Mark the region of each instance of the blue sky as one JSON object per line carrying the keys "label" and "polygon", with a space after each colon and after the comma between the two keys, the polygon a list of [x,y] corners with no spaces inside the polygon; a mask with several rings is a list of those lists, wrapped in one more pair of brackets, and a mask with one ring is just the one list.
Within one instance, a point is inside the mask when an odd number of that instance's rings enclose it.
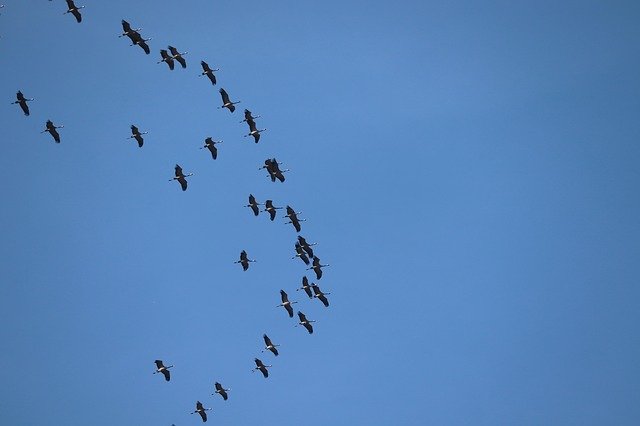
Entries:
{"label": "blue sky", "polygon": [[[198,399],[212,409],[208,416],[214,424],[523,425],[636,425],[640,420],[639,251],[640,112],[640,6],[634,2],[306,2],[139,2],[85,0],[81,25],[65,14],[65,1],[4,1],[0,22],[3,164],[5,183],[1,189],[0,332],[3,385],[0,389],[0,423],[10,425],[187,425],[201,422],[189,414]],[[329,266],[318,284],[331,295],[329,309],[295,291],[307,270],[293,255],[296,232],[283,218],[254,217],[245,206],[249,194],[303,212],[302,233]],[[281,288],[316,325],[310,336],[277,306]],[[118,36],[123,18],[151,39],[151,56]],[[262,115],[257,125],[268,128],[258,145],[245,137],[244,107]],[[168,43],[187,53],[187,70],[155,63]],[[285,183],[272,183],[258,167],[274,155],[289,171]],[[170,179],[176,162],[194,174],[185,193]],[[220,69],[216,88],[198,75],[200,59]],[[12,102],[18,89],[35,98],[28,118]],[[47,118],[64,125],[59,145],[41,131]],[[216,162],[199,147],[207,136],[223,140]],[[174,366],[170,384],[152,373],[157,357]],[[219,86],[241,103],[234,114],[220,109]],[[263,332],[281,345],[279,357],[261,353]],[[273,365],[269,379],[250,371],[256,356]],[[131,123],[148,132],[143,149],[128,139]],[[256,261],[246,273],[234,262],[243,248]],[[233,389],[227,402],[212,394],[215,380]]]}

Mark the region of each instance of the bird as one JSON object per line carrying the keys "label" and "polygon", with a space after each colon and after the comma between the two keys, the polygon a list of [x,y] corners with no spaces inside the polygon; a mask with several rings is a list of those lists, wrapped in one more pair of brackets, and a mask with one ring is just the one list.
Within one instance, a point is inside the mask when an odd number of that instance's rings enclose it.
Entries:
{"label": "bird", "polygon": [[193,414],[198,413],[201,417],[203,422],[207,422],[207,416],[206,411],[213,410],[210,408],[204,408],[201,402],[197,401],[196,406],[196,410],[190,414]]}
{"label": "bird", "polygon": [[281,209],[283,208],[281,207],[276,207],[273,205],[273,201],[269,199],[270,200],[266,200],[265,204],[265,208],[264,211],[269,213],[271,222],[272,220],[273,222],[276,216],[276,210]]}
{"label": "bird", "polygon": [[60,136],[56,129],[62,128],[64,127],[63,125],[59,126],[55,126],[53,122],[51,120],[47,120],[46,124],[46,128],[40,133],[49,132],[54,139],[56,143],[60,143]]}
{"label": "bird", "polygon": [[251,193],[249,196],[249,204],[244,207],[250,207],[252,210],[255,216],[258,216],[260,211],[258,206],[262,204],[260,203],[258,203],[254,196]]}
{"label": "bird", "polygon": [[254,120],[261,117],[260,115],[253,117],[251,111],[247,109],[245,109],[244,112],[244,116],[245,118],[239,123],[245,122],[250,120]]}
{"label": "bird", "polygon": [[214,387],[215,385],[216,390],[214,394],[211,395],[220,394],[225,402],[228,398],[228,394],[226,393],[232,390],[230,389],[225,389],[219,382],[215,382]]}
{"label": "bird", "polygon": [[25,116],[29,116],[30,112],[29,107],[27,103],[34,100],[33,98],[29,99],[25,98],[22,92],[19,90],[16,94],[16,99],[18,99],[11,104],[19,104]]}
{"label": "bird", "polygon": [[307,265],[309,265],[310,261],[307,255],[307,254],[302,247],[298,242],[297,242],[296,241],[295,246],[296,255],[292,257],[292,259],[299,258]]}
{"label": "bird", "polygon": [[280,170],[279,164],[275,158],[274,158],[264,160],[264,165],[259,168],[262,169],[266,169],[268,172],[272,182],[275,182],[277,178],[281,182],[285,182],[285,177],[283,173],[289,171],[288,169],[284,170]]}
{"label": "bird", "polygon": [[126,36],[133,40],[134,34],[141,30],[143,28],[132,29],[130,23],[122,18],[121,23],[123,29],[123,33],[118,37],[122,37]]}
{"label": "bird", "polygon": [[235,110],[235,104],[237,104],[241,102],[242,101],[231,102],[227,93],[223,88],[220,88],[219,91],[221,95],[223,104],[222,106],[218,107],[218,109],[224,108],[228,108],[232,114]]}
{"label": "bird", "polygon": [[265,378],[267,378],[269,373],[268,372],[267,367],[272,367],[272,365],[265,365],[260,359],[256,358],[254,360],[256,367],[251,371],[260,370]]}
{"label": "bird", "polygon": [[187,66],[186,61],[183,56],[187,54],[188,52],[181,53],[174,47],[169,45],[168,48],[171,53],[173,59],[179,62],[184,70]]}
{"label": "bird", "polygon": [[265,352],[263,351],[267,350],[271,351],[275,356],[278,356],[278,351],[276,348],[281,345],[274,345],[269,337],[265,334],[263,334],[263,338],[265,343],[265,348],[260,352]]}
{"label": "bird", "polygon": [[317,243],[307,243],[306,239],[302,236],[298,236],[297,239],[300,244],[309,257],[313,257],[314,256],[313,249],[311,249],[311,246],[317,245]]}
{"label": "bird", "polygon": [[163,62],[167,63],[167,66],[168,64],[170,70],[174,70],[174,61],[173,57],[168,54],[167,50],[161,48],[160,52],[162,59],[163,60],[156,62],[159,64]]}
{"label": "bird", "polygon": [[302,290],[303,289],[310,299],[313,298],[313,293],[312,295],[311,287],[309,284],[308,278],[305,276],[303,276],[302,281],[302,285],[301,287],[296,289],[296,291]]}
{"label": "bird", "polygon": [[257,262],[254,260],[248,259],[248,256],[245,250],[242,250],[240,256],[240,260],[233,263],[240,263],[242,266],[244,271],[246,271],[249,267],[249,263],[252,262]]}
{"label": "bird", "polygon": [[316,274],[317,280],[321,279],[322,275],[322,269],[320,268],[330,266],[329,264],[320,264],[320,259],[316,256],[314,256],[313,259],[312,263],[312,267],[306,269],[312,269]]}
{"label": "bird", "polygon": [[214,141],[211,137],[207,137],[205,140],[205,145],[199,149],[202,149],[207,148],[211,153],[213,160],[217,159],[217,156],[218,152],[216,147],[215,146],[216,144],[223,143],[223,141],[222,140],[218,141]]}
{"label": "bird", "polygon": [[139,32],[142,28],[132,29],[130,25],[125,19],[120,22],[122,23],[123,33],[119,35],[119,37],[128,36],[132,43],[131,46],[138,45],[144,50],[146,54],[150,54],[150,48],[146,42],[152,39],[151,38],[147,39],[142,38]]}
{"label": "bird", "polygon": [[293,309],[291,305],[299,302],[293,301],[295,302],[289,302],[287,293],[283,290],[280,290],[281,300],[283,302],[276,306],[279,307],[281,306],[285,308],[291,318],[293,317]]}
{"label": "bird", "polygon": [[209,65],[203,59],[201,62],[201,66],[203,70],[203,72],[199,75],[202,76],[206,75],[210,80],[212,84],[212,85],[216,85],[216,78],[214,74],[215,71],[219,71],[219,69],[211,69]]}
{"label": "bird", "polygon": [[266,129],[258,129],[254,120],[253,119],[250,119],[246,120],[249,126],[250,132],[246,135],[244,135],[244,137],[253,136],[256,144],[257,142],[258,144],[260,137],[260,133],[268,129],[264,128]]}
{"label": "bird", "polygon": [[182,169],[180,165],[176,164],[175,169],[175,177],[172,178],[168,181],[177,180],[180,184],[183,192],[187,190],[187,182],[186,177],[193,176],[193,172],[186,175],[184,174]]}
{"label": "bird", "polygon": [[132,136],[129,137],[129,139],[134,138],[137,142],[139,147],[142,147],[144,142],[142,135],[149,133],[147,132],[140,132],[138,128],[134,125],[131,125],[131,128]]}
{"label": "bird", "polygon": [[316,321],[312,320],[308,320],[305,315],[302,312],[298,311],[298,316],[300,321],[299,324],[304,326],[310,335],[311,334],[313,333],[313,328],[311,324],[312,323]]}
{"label": "bird", "polygon": [[165,367],[162,360],[155,360],[156,367],[156,371],[154,371],[154,374],[158,373],[162,373],[164,376],[166,381],[170,381],[170,373],[169,368],[173,368],[173,364]]}
{"label": "bird", "polygon": [[305,221],[307,219],[299,219],[297,215],[303,213],[301,212],[297,212],[292,208],[289,206],[286,207],[287,215],[284,216],[288,218],[289,218],[290,221],[286,223],[292,223],[297,232],[301,232],[301,227],[300,223],[301,221]]}
{"label": "bird", "polygon": [[328,295],[331,293],[325,293],[320,289],[318,285],[314,284],[312,284],[312,288],[314,293],[314,298],[318,298],[323,304],[326,307],[330,306],[329,305],[328,298],[327,300],[326,295]]}
{"label": "bird", "polygon": [[82,16],[80,13],[80,9],[84,8],[86,6],[82,6],[78,7],[75,5],[73,0],[66,0],[67,5],[69,9],[63,14],[71,13],[79,24],[82,20]]}

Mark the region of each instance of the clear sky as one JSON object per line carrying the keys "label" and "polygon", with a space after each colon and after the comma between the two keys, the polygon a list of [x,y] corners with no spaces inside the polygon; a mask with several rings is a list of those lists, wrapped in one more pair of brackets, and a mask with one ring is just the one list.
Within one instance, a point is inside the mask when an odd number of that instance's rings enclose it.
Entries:
{"label": "clear sky", "polygon": [[[84,22],[77,24],[61,0],[5,0],[0,16],[2,157],[0,284],[0,425],[187,425],[201,422],[189,414],[198,399],[211,408],[209,422],[222,425],[640,425],[640,270],[640,118],[640,4],[632,1],[321,1],[81,1]],[[328,267],[319,283],[329,295],[329,309],[295,290],[307,270],[294,255],[295,230],[281,216],[273,222],[246,209],[248,193],[303,212],[302,232]],[[315,334],[309,335],[279,308],[281,288],[315,324]],[[119,36],[124,18],[151,40],[151,56]],[[242,137],[248,127],[240,121],[245,107],[262,116],[257,125],[266,129],[259,144]],[[285,183],[272,183],[258,167],[274,155],[289,171]],[[156,63],[168,43],[187,53],[187,70]],[[176,162],[193,174],[186,193],[170,180]],[[199,76],[202,59],[220,69],[216,88]],[[207,136],[225,140],[215,161],[199,147]],[[169,384],[152,372],[157,358],[175,366]],[[12,102],[18,89],[34,99],[28,118]],[[48,118],[63,126],[60,145],[41,132]],[[235,113],[220,109],[219,86],[240,102]],[[280,357],[261,352],[263,332],[280,345]],[[131,123],[149,132],[141,149],[129,137]],[[256,355],[272,366],[269,379],[251,371]],[[256,261],[246,273],[234,262],[244,248]],[[212,395],[215,380],[232,389],[228,402]]]}

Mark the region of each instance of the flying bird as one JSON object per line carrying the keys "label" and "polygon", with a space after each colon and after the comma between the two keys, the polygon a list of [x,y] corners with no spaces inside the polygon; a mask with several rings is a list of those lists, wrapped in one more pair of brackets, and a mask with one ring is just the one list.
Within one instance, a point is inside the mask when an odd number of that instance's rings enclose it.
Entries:
{"label": "flying bird", "polygon": [[281,207],[275,207],[272,200],[266,200],[265,204],[265,208],[264,211],[269,213],[271,222],[272,220],[273,222],[276,216],[276,210],[281,209],[283,208]]}
{"label": "flying bird", "polygon": [[153,374],[160,373],[164,375],[166,381],[170,381],[170,373],[169,368],[173,368],[173,364],[165,367],[162,360],[155,360],[156,368],[156,369]]}
{"label": "flying bird", "polygon": [[301,259],[306,265],[309,265],[310,261],[307,255],[302,246],[297,242],[296,241],[295,246],[296,255],[291,258],[294,259],[297,257]]}
{"label": "flying bird", "polygon": [[256,367],[251,371],[260,370],[265,378],[267,378],[269,373],[268,372],[267,368],[273,366],[271,365],[264,365],[262,361],[260,359],[256,358],[254,360]]}
{"label": "flying bird", "polygon": [[190,414],[193,414],[198,413],[201,417],[203,422],[207,422],[207,416],[206,411],[213,410],[210,408],[204,408],[201,402],[197,401],[196,406],[196,410]]}
{"label": "flying bird", "polygon": [[211,137],[207,137],[205,140],[205,145],[199,149],[202,149],[207,148],[211,153],[213,160],[217,159],[218,150],[215,146],[216,144],[223,143],[223,141],[222,140],[218,141],[214,141]]}
{"label": "flying bird", "polygon": [[317,245],[317,243],[308,243],[304,237],[300,236],[297,237],[299,243],[310,258],[314,256],[313,250],[311,248],[311,246]]}
{"label": "flying bird", "polygon": [[298,311],[298,316],[300,321],[299,324],[304,326],[310,335],[311,334],[313,333],[313,328],[311,324],[312,323],[316,321],[312,320],[308,320],[305,315],[302,312]]}
{"label": "flying bird", "polygon": [[314,294],[313,298],[318,298],[323,304],[326,307],[330,306],[329,305],[328,298],[327,300],[326,295],[328,295],[331,293],[325,293],[315,284],[313,284],[312,287]]}
{"label": "flying bird", "polygon": [[329,264],[320,264],[320,259],[316,256],[313,257],[312,267],[306,269],[312,269],[316,274],[317,280],[321,279],[322,275],[322,269],[320,268],[330,266]]}
{"label": "flying bird", "polygon": [[281,345],[274,345],[269,337],[265,334],[263,334],[263,338],[265,343],[265,348],[260,352],[265,352],[263,351],[267,350],[271,351],[275,356],[278,356],[278,351],[276,348]]}
{"label": "flying bird", "polygon": [[183,192],[187,190],[187,182],[186,177],[193,176],[193,172],[186,175],[183,172],[182,167],[177,164],[176,163],[175,170],[175,177],[172,178],[168,181],[177,180],[180,184]]}
{"label": "flying bird", "polygon": [[183,69],[187,67],[186,61],[183,56],[187,54],[188,52],[181,53],[174,47],[169,45],[168,48],[171,53],[173,59],[179,62]]}
{"label": "flying bird", "polygon": [[19,104],[19,105],[23,112],[25,116],[29,116],[30,112],[29,107],[27,103],[34,100],[33,98],[29,99],[25,98],[22,92],[18,91],[16,94],[16,99],[18,99],[11,104]]}
{"label": "flying bird", "polygon": [[170,70],[174,70],[174,61],[173,57],[168,54],[167,50],[161,48],[160,53],[162,58],[163,59],[157,62],[159,64],[163,62],[167,63],[167,66],[168,64]]}
{"label": "flying bird", "polygon": [[308,278],[305,276],[303,276],[302,281],[302,285],[301,287],[296,289],[296,291],[302,290],[303,289],[310,299],[313,298],[311,287],[309,284]]}
{"label": "flying bird", "polygon": [[239,263],[241,264],[244,271],[246,271],[249,267],[249,263],[252,262],[257,262],[254,260],[248,259],[248,256],[245,250],[242,250],[241,254],[240,255],[240,260],[233,263]]}
{"label": "flying bird", "polygon": [[212,84],[212,85],[216,85],[216,78],[214,74],[215,71],[219,71],[219,69],[211,69],[209,65],[205,61],[201,61],[201,66],[203,70],[203,72],[199,75],[202,76],[206,75],[210,80]]}
{"label": "flying bird", "polygon": [[266,169],[272,182],[276,182],[276,179],[281,182],[285,182],[285,177],[283,173],[289,171],[288,169],[284,170],[280,170],[279,165],[280,163],[274,158],[264,160],[264,165],[259,168],[262,169]]}
{"label": "flying bird", "polygon": [[128,36],[132,43],[131,46],[138,45],[144,50],[146,54],[150,54],[150,49],[147,43],[151,38],[147,39],[144,39],[139,32],[143,28],[132,29],[130,25],[125,19],[120,22],[122,23],[123,33],[119,35],[119,37]]}
{"label": "flying bird", "polygon": [[218,107],[218,109],[224,108],[228,108],[232,114],[235,110],[235,104],[237,104],[241,102],[242,101],[231,102],[229,96],[226,91],[222,88],[220,88],[219,91],[221,95],[223,104],[222,106]]}
{"label": "flying bird", "polygon": [[249,204],[244,207],[250,207],[252,210],[255,216],[258,216],[260,211],[258,206],[262,204],[260,203],[258,203],[254,196],[251,193],[249,196]]}
{"label": "flying bird", "polygon": [[215,394],[213,394],[211,395],[220,394],[225,402],[228,398],[228,394],[226,393],[232,390],[230,389],[225,389],[219,382],[215,382],[215,389],[216,387]]}
{"label": "flying bird", "polygon": [[286,292],[284,290],[280,290],[281,300],[283,302],[276,306],[279,307],[281,306],[285,308],[291,318],[293,317],[293,311],[292,304],[298,303],[296,302],[291,302],[288,300],[288,296]]}
{"label": "flying bird", "polygon": [[297,232],[301,232],[301,227],[300,222],[305,221],[307,220],[305,219],[299,219],[297,215],[303,213],[301,212],[297,212],[292,208],[288,205],[286,208],[287,213],[286,218],[289,218],[290,222],[286,222],[287,224],[289,223],[293,224],[293,225]]}
{"label": "flying bird", "polygon": [[129,137],[129,139],[135,139],[137,142],[139,147],[143,147],[144,140],[142,136],[143,135],[147,134],[149,132],[140,132],[138,128],[134,125],[131,125],[131,130],[132,136]]}
{"label": "flying bird", "polygon": [[260,138],[260,133],[268,129],[264,128],[266,129],[258,129],[254,120],[253,119],[249,119],[247,120],[246,120],[249,126],[250,132],[246,135],[244,135],[244,137],[253,136],[254,138],[255,143],[258,143]]}
{"label": "flying bird", "polygon": [[59,126],[55,126],[53,122],[51,120],[47,120],[46,124],[46,128],[40,133],[49,132],[54,139],[56,143],[60,143],[60,136],[57,130],[55,130],[61,128],[65,127],[63,125]]}
{"label": "flying bird", "polygon": [[71,13],[79,24],[82,20],[82,16],[80,12],[80,9],[84,8],[86,6],[82,6],[78,7],[75,5],[73,0],[66,0],[67,5],[69,9],[63,14]]}

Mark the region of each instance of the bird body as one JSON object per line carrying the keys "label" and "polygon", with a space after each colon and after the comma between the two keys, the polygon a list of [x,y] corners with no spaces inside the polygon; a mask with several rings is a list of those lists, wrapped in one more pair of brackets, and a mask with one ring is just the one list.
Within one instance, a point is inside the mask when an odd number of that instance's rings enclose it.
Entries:
{"label": "bird body", "polygon": [[215,71],[219,71],[219,69],[211,69],[209,65],[205,61],[201,61],[201,66],[203,70],[203,72],[199,75],[202,76],[206,75],[210,80],[212,84],[212,85],[216,85],[216,78],[214,72]]}
{"label": "bird body", "polygon": [[289,317],[293,318],[293,311],[292,304],[298,303],[296,302],[291,302],[288,300],[288,296],[286,292],[284,290],[280,290],[281,298],[282,303],[276,306],[280,307],[281,306],[285,308],[288,313]]}
{"label": "bird body", "polygon": [[265,365],[260,359],[256,358],[254,360],[256,366],[253,370],[253,371],[258,370],[262,373],[265,378],[267,378],[269,374],[267,369],[268,367],[272,367],[272,365]]}
{"label": "bird body", "polygon": [[248,256],[245,250],[242,250],[240,256],[240,260],[233,263],[240,263],[242,266],[244,271],[246,271],[249,267],[249,263],[251,262],[255,262],[255,260],[248,259]]}
{"label": "bird body", "polygon": [[303,289],[310,299],[313,298],[311,287],[309,284],[308,278],[305,276],[303,276],[302,281],[302,285],[301,287],[296,289],[296,291],[302,290]]}
{"label": "bird body", "polygon": [[311,246],[317,245],[317,243],[308,243],[304,237],[300,236],[297,237],[299,243],[303,250],[307,253],[309,257],[313,258],[314,256],[313,249],[311,249]]}
{"label": "bird body", "polygon": [[322,302],[325,307],[329,306],[328,298],[327,300],[326,295],[328,295],[331,293],[324,293],[317,285],[313,284],[312,287],[314,294],[313,298],[317,298]]}
{"label": "bird body", "polygon": [[181,53],[174,47],[169,45],[168,48],[171,53],[172,59],[176,61],[180,64],[183,69],[187,67],[186,61],[183,56],[187,54],[188,52]]}
{"label": "bird body", "polygon": [[265,347],[263,351],[268,350],[272,352],[275,356],[279,355],[278,351],[276,348],[281,345],[274,345],[269,337],[265,334],[263,334],[263,339],[265,343]]}
{"label": "bird body", "polygon": [[142,135],[149,133],[147,132],[140,132],[136,125],[131,125],[131,128],[132,136],[128,137],[131,139],[132,138],[136,140],[138,144],[139,147],[142,147],[144,143],[144,139],[143,139]]}
{"label": "bird body", "polygon": [[282,207],[275,207],[272,200],[266,200],[265,205],[265,209],[264,211],[269,213],[271,222],[272,220],[273,222],[276,216],[276,212],[278,209],[282,209]]}
{"label": "bird body", "polygon": [[303,250],[302,246],[297,242],[295,243],[295,247],[296,255],[291,259],[295,259],[297,257],[301,259],[306,265],[309,265],[310,261],[308,257],[307,258],[307,253]]}
{"label": "bird body", "polygon": [[193,176],[193,172],[186,175],[184,174],[182,169],[180,165],[176,164],[175,169],[175,176],[169,181],[173,180],[177,180],[180,184],[182,189],[182,191],[186,191],[188,186],[187,182],[186,177]]}
{"label": "bird body", "polygon": [[258,143],[260,139],[260,133],[268,129],[264,128],[266,129],[258,129],[255,122],[252,118],[248,118],[250,119],[246,119],[250,129],[250,132],[244,137],[253,136],[254,138],[255,143]]}
{"label": "bird body", "polygon": [[219,382],[215,382],[215,389],[216,387],[215,393],[220,394],[225,402],[228,398],[228,396],[227,392],[232,390],[230,389],[225,389]]}
{"label": "bird body", "polygon": [[82,20],[82,16],[80,12],[80,9],[84,8],[86,6],[82,6],[78,7],[75,5],[73,0],[66,0],[67,5],[69,9],[64,14],[71,13],[79,24]]}
{"label": "bird body", "polygon": [[329,266],[331,265],[327,264],[322,264],[320,263],[320,259],[316,256],[313,257],[312,267],[306,269],[312,269],[316,274],[317,280],[321,279],[322,275],[322,270],[321,268]]}
{"label": "bird body", "polygon": [[305,315],[302,312],[298,311],[299,321],[300,319],[299,324],[305,327],[309,334],[313,334],[313,328],[311,324],[312,323],[316,321],[312,320],[308,320]]}
{"label": "bird body", "polygon": [[198,413],[201,417],[203,422],[207,422],[207,416],[206,411],[208,411],[212,409],[210,408],[204,408],[202,403],[198,400],[196,404],[196,410],[190,414],[193,414]]}
{"label": "bird body", "polygon": [[205,144],[201,149],[207,148],[211,153],[213,160],[217,159],[218,151],[215,145],[223,142],[222,140],[220,141],[214,141],[211,137],[207,137],[205,140]]}
{"label": "bird body", "polygon": [[163,62],[167,63],[168,66],[170,70],[174,70],[175,64],[174,66],[174,61],[173,57],[168,54],[167,50],[161,48],[160,52],[161,56],[161,60],[157,62],[159,64]]}
{"label": "bird body", "polygon": [[249,196],[249,204],[244,207],[250,207],[252,210],[255,216],[258,216],[260,211],[258,206],[262,204],[260,203],[258,203],[254,196],[251,193]]}
{"label": "bird body", "polygon": [[12,104],[19,104],[19,105],[23,112],[25,116],[29,116],[30,114],[29,106],[28,106],[27,102],[35,100],[33,99],[29,99],[25,98],[22,92],[18,91],[16,94],[16,98],[17,100]]}
{"label": "bird body", "polygon": [[154,374],[159,373],[163,374],[165,378],[166,381],[170,381],[170,375],[169,368],[173,367],[173,365],[167,366],[165,367],[162,360],[155,360],[156,367],[156,371],[154,371]]}
{"label": "bird body", "polygon": [[289,218],[290,221],[286,223],[291,223],[294,227],[297,233],[301,231],[301,227],[300,222],[305,221],[305,219],[299,219],[297,215],[303,213],[301,212],[297,212],[292,208],[289,206],[286,207],[287,214],[285,217]]}
{"label": "bird body", "polygon": [[63,126],[55,126],[53,122],[51,120],[47,120],[46,124],[46,128],[40,133],[48,132],[50,133],[56,143],[60,143],[60,136],[58,132],[57,133],[57,129],[65,127]]}
{"label": "bird body", "polygon": [[223,88],[219,88],[219,93],[221,94],[223,105],[218,109],[223,108],[227,108],[232,114],[235,110],[235,104],[241,103],[239,102],[241,101],[231,102],[228,94]]}

